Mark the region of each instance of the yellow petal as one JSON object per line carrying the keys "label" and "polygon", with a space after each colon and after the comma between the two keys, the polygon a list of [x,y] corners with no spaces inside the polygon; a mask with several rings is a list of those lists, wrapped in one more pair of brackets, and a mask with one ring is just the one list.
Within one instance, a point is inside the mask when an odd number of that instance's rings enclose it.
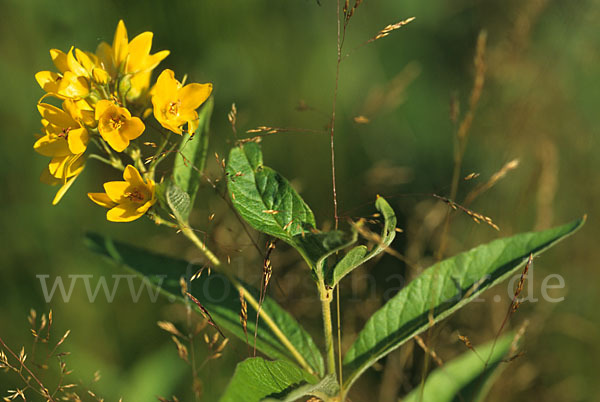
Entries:
{"label": "yellow petal", "polygon": [[150,85],[151,71],[146,71],[135,74],[130,80],[131,87],[127,93],[126,97],[129,102],[133,102],[145,93],[148,89]]}
{"label": "yellow petal", "polygon": [[120,204],[111,209],[107,213],[107,220],[114,222],[129,222],[137,219],[141,217],[145,212],[138,212],[136,203],[128,203]]}
{"label": "yellow petal", "polygon": [[52,205],[57,205],[64,195],[72,185],[78,176],[77,174],[69,179],[60,187],[55,196],[52,202]]}
{"label": "yellow petal", "polygon": [[85,159],[84,154],[83,153],[71,156],[68,163],[66,173],[66,177],[71,177],[80,174],[84,167]]}
{"label": "yellow petal", "polygon": [[96,54],[99,60],[98,60],[100,67],[107,71],[110,76],[114,76],[116,73],[112,54],[113,54],[112,48],[109,44],[105,42],[101,42],[97,47]]}
{"label": "yellow petal", "polygon": [[107,208],[111,208],[115,206],[116,204],[110,198],[106,193],[87,193],[88,197],[95,203],[99,205]]}
{"label": "yellow petal", "polygon": [[127,31],[123,20],[120,20],[116,29],[113,41],[112,49],[113,51],[113,60],[116,67],[120,68],[122,63],[124,62],[127,56],[128,52],[128,40]]}
{"label": "yellow petal", "polygon": [[108,72],[103,69],[99,67],[94,67],[92,70],[92,77],[94,81],[102,85],[103,85],[107,84],[109,80],[109,76]]}
{"label": "yellow petal", "polygon": [[169,100],[175,100],[177,96],[177,92],[179,88],[179,82],[175,79],[173,71],[169,69],[165,69],[158,77],[153,91],[153,101],[155,97],[162,102]]}
{"label": "yellow petal", "polygon": [[69,156],[63,156],[59,157],[53,157],[48,166],[49,171],[51,175],[58,179],[66,179],[66,174],[67,164],[69,160]]}
{"label": "yellow petal", "polygon": [[170,53],[171,52],[167,50],[163,50],[156,53],[147,57],[144,64],[144,71],[148,71],[152,70],[157,67],[159,63],[167,57]]}
{"label": "yellow petal", "polygon": [[130,73],[136,73],[141,71],[144,66],[145,60],[149,54],[151,48],[153,35],[152,32],[144,32],[132,39],[128,46],[129,55],[125,72]]}
{"label": "yellow petal", "polygon": [[73,130],[70,130],[67,137],[68,141],[69,149],[72,153],[77,154],[85,152],[89,139],[89,133],[84,127]]}
{"label": "yellow petal", "polygon": [[105,132],[99,131],[102,137],[116,152],[121,152],[125,150],[129,144],[129,139],[121,135],[119,131],[113,130],[114,131]]}
{"label": "yellow petal", "polygon": [[69,70],[79,77],[87,77],[88,75],[87,71],[85,69],[78,61],[75,57],[74,54],[74,47],[71,47],[67,56],[67,61],[69,68]]}
{"label": "yellow petal", "polygon": [[58,74],[54,72],[48,71],[41,71],[35,74],[35,78],[38,83],[43,90],[49,93],[57,94],[59,89],[59,84],[62,77]]}
{"label": "yellow petal", "polygon": [[69,70],[69,68],[67,58],[67,54],[66,54],[62,51],[58,49],[51,49],[50,52],[51,57],[54,64],[58,70],[62,73],[63,73]]}
{"label": "yellow petal", "polygon": [[178,95],[181,100],[181,109],[188,110],[194,110],[198,108],[210,95],[212,91],[212,84],[203,84],[191,83],[180,89]]}
{"label": "yellow petal", "polygon": [[141,214],[143,214],[147,212],[149,208],[153,205],[155,201],[153,200],[151,200],[147,202],[140,206],[136,209],[136,213]]}
{"label": "yellow petal", "polygon": [[40,181],[45,184],[48,184],[54,186],[60,184],[64,182],[64,180],[55,178],[50,172],[48,166],[46,166],[46,167],[42,172],[40,176]]}
{"label": "yellow petal", "polygon": [[115,203],[119,203],[127,201],[124,195],[129,190],[130,186],[129,182],[121,181],[111,181],[110,182],[106,182],[103,186],[106,193],[109,198]]}
{"label": "yellow petal", "polygon": [[129,119],[131,118],[131,114],[129,110],[127,108],[121,107],[117,107],[116,113],[120,115],[126,117],[124,118]]}
{"label": "yellow petal", "polygon": [[96,103],[95,116],[96,120],[99,120],[101,117],[106,111],[108,109],[115,106],[114,103],[108,100],[101,100]]}
{"label": "yellow petal", "polygon": [[85,71],[86,75],[90,73],[94,67],[94,64],[91,58],[84,52],[78,49],[75,49],[75,56],[77,60],[81,66]]}
{"label": "yellow petal", "polygon": [[87,81],[84,77],[80,77],[73,73],[74,72],[67,71],[60,82],[59,87],[58,93],[63,96],[70,98],[85,98],[89,93],[89,85]]}
{"label": "yellow petal", "polygon": [[46,120],[52,124],[61,128],[75,127],[79,126],[78,124],[67,112],[52,105],[44,103],[37,104],[37,108],[42,118]]}
{"label": "yellow petal", "polygon": [[139,172],[135,167],[131,165],[127,165],[124,171],[123,176],[124,180],[132,186],[145,188],[146,184],[141,176]]}
{"label": "yellow petal", "polygon": [[44,156],[51,157],[63,157],[67,156],[71,154],[68,143],[64,138],[51,138],[47,134],[37,140],[34,145],[34,150],[38,153]]}
{"label": "yellow petal", "polygon": [[122,136],[130,140],[138,138],[145,130],[145,126],[143,122],[137,116],[125,121],[125,122],[119,131]]}
{"label": "yellow petal", "polygon": [[197,129],[199,125],[199,120],[197,115],[196,113],[196,117],[190,120],[188,120],[187,132],[191,134],[192,133],[194,133]]}

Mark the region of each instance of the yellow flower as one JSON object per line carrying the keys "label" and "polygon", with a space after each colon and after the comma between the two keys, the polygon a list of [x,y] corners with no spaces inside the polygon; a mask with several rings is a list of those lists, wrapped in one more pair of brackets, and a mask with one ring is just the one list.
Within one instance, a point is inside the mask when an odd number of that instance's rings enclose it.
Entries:
{"label": "yellow flower", "polygon": [[40,179],[44,183],[61,186],[52,203],[56,205],[83,169],[85,160],[84,155],[89,139],[89,134],[87,130],[82,124],[82,112],[76,102],[68,99],[64,101],[62,110],[54,106],[43,103],[38,104],[38,109],[41,115],[44,135],[39,138],[34,145],[34,150],[41,154],[52,158],[48,166],[44,171]]}
{"label": "yellow flower", "polygon": [[86,150],[89,139],[89,134],[86,128],[82,124],[80,120],[82,112],[72,100],[65,100],[63,103],[63,110],[49,104],[42,103],[38,104],[38,110],[42,117],[42,123],[45,135],[38,139],[34,145],[34,149],[39,153],[45,156],[56,157],[61,157],[76,154],[82,154]]}
{"label": "yellow flower", "polygon": [[132,117],[130,112],[126,108],[115,105],[113,102],[106,100],[100,100],[96,105],[95,117],[98,122],[98,130],[103,139],[117,152],[121,152],[126,149],[130,141],[140,136],[145,129],[143,122],[137,117]]}
{"label": "yellow flower", "polygon": [[187,123],[187,132],[193,132],[197,128],[198,122],[198,115],[196,110],[210,95],[212,91],[212,84],[203,84],[193,83],[184,86],[174,78],[174,71],[167,69],[160,74],[152,91],[152,101],[155,117],[162,126],[175,133],[182,134],[182,126]]}
{"label": "yellow flower", "polygon": [[162,60],[168,56],[170,52],[166,50],[158,52],[154,54],[150,54],[153,36],[153,32],[144,32],[129,41],[126,28],[124,22],[120,19],[115,33],[112,46],[105,42],[100,43],[97,49],[96,54],[101,64],[111,77],[116,78],[119,73],[126,75],[130,83],[125,95],[128,101],[132,101],[138,98],[146,92],[150,85],[150,76],[151,72]]}
{"label": "yellow flower", "polygon": [[123,20],[120,20],[116,29],[113,41],[112,50],[112,59],[115,67],[127,74],[133,74],[153,70],[162,60],[168,56],[170,52],[166,50],[150,55],[153,36],[153,32],[144,32],[138,35],[130,41],[128,41],[127,31]]}
{"label": "yellow flower", "polygon": [[[81,74],[86,72],[81,65],[72,54],[73,47],[68,55],[57,49],[51,49],[50,54],[54,64],[60,73],[49,71],[41,71],[35,74],[36,80],[42,89],[48,93],[61,99],[70,98],[76,99],[81,98],[86,98],[89,94],[90,88],[87,74]],[[69,62],[69,55],[72,60]],[[71,71],[72,67],[75,71]]]}
{"label": "yellow flower", "polygon": [[153,180],[144,181],[137,169],[130,165],[125,168],[123,175],[124,181],[112,181],[104,184],[105,193],[88,193],[88,197],[97,204],[110,209],[107,213],[107,220],[114,222],[129,222],[137,219],[144,215],[152,205],[156,202],[155,193],[155,184]]}

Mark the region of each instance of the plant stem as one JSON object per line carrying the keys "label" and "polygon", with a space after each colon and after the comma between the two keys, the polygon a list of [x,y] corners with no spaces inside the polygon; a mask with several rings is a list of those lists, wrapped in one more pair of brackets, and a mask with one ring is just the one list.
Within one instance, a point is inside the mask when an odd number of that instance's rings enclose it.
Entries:
{"label": "plant stem", "polygon": [[326,287],[323,280],[319,278],[319,291],[322,310],[324,332],[325,342],[327,370],[327,374],[331,374],[336,375],[336,365],[333,334],[333,328],[331,316],[332,289]]}
{"label": "plant stem", "polygon": [[321,300],[323,319],[325,340],[327,363],[327,373],[336,375],[335,356],[333,334],[333,330],[331,316],[331,300]]}
{"label": "plant stem", "polygon": [[[284,346],[292,355],[301,367],[313,375],[317,375],[312,367],[306,361],[300,353],[278,326],[267,312],[263,309],[259,309],[259,303],[245,287],[232,275],[224,269],[219,269],[220,273],[224,274],[227,278],[239,292],[243,292],[244,298],[256,311],[260,311],[259,315],[263,321]],[[206,257],[212,264],[214,268],[218,268],[222,265],[218,257],[208,249],[203,241],[201,241],[189,226],[180,223],[180,230]]]}

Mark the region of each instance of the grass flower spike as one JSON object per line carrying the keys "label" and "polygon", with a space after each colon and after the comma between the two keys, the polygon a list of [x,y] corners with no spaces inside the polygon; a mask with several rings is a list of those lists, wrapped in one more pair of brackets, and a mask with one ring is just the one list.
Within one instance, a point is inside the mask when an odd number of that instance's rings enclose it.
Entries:
{"label": "grass flower spike", "polygon": [[101,136],[115,151],[120,152],[124,151],[128,146],[130,141],[140,136],[146,128],[144,124],[139,117],[132,117],[130,112],[126,108],[115,105],[112,101],[106,100],[100,100],[96,105],[96,110],[95,115],[98,122],[98,129]]}
{"label": "grass flower spike", "polygon": [[153,93],[152,100],[154,115],[158,122],[165,128],[177,134],[183,134],[182,126],[187,123],[187,132],[194,132],[198,124],[198,115],[196,110],[210,95],[212,91],[212,84],[202,84],[194,83],[183,86],[179,81],[175,79],[173,70],[166,69],[160,74],[152,91]]}
{"label": "grass flower spike", "polygon": [[137,169],[130,165],[125,168],[123,175],[124,181],[112,181],[104,184],[105,193],[88,193],[88,197],[97,204],[110,209],[107,213],[107,220],[114,222],[129,222],[137,219],[144,215],[152,205],[156,202],[155,193],[155,184],[153,180],[144,181]]}

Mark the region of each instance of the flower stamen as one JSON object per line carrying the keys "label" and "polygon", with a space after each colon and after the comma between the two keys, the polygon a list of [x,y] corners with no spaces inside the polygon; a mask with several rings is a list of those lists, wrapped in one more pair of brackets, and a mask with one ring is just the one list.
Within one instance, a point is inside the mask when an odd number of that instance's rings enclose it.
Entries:
{"label": "flower stamen", "polygon": [[125,192],[124,197],[133,202],[140,202],[144,201],[145,198],[143,194],[137,189],[135,189],[131,192]]}

